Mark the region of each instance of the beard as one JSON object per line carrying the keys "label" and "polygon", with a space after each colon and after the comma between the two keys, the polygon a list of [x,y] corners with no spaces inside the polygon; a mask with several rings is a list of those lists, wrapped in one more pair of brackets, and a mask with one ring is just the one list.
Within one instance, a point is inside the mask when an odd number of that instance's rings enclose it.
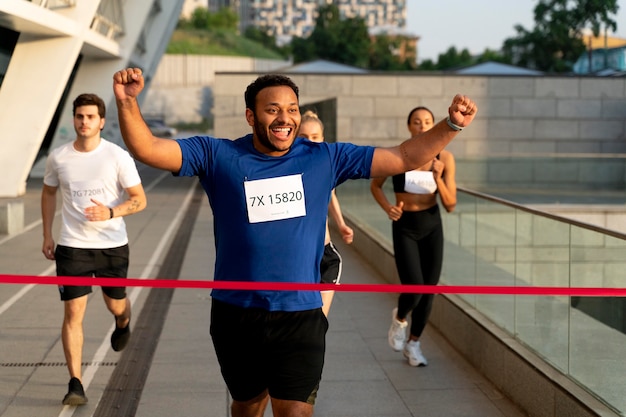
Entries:
{"label": "beard", "polygon": [[[258,122],[256,118],[255,119],[253,129],[256,136],[260,144],[264,147],[268,149],[272,152],[285,152],[289,151],[293,143],[293,139],[287,148],[282,149],[276,146],[269,138],[268,131],[272,128],[271,124],[267,129],[265,126]],[[294,126],[291,130],[295,131]]]}

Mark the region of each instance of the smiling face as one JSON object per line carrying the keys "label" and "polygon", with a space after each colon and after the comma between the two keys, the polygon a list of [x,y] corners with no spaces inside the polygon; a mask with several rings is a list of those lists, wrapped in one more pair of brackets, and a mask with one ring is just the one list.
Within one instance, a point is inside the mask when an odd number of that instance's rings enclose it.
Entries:
{"label": "smiling face", "polygon": [[428,110],[423,108],[413,111],[409,118],[408,123],[408,129],[413,137],[429,130],[434,126],[434,119],[432,113]]}
{"label": "smiling face", "polygon": [[105,119],[100,116],[96,105],[83,105],[76,108],[74,115],[74,126],[76,133],[78,139],[88,139],[99,136],[100,132],[104,126]]}
{"label": "smiling face", "polygon": [[253,144],[258,151],[270,156],[281,156],[287,153],[294,142],[301,119],[297,96],[290,87],[281,85],[269,87],[260,90],[256,97],[255,110],[246,109],[246,118],[249,125],[253,127]]}

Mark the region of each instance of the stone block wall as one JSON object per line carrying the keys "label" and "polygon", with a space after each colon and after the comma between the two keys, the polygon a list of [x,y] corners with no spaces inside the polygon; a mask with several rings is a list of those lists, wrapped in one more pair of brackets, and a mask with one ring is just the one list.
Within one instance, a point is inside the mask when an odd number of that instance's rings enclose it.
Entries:
{"label": "stone block wall", "polygon": [[[432,109],[438,121],[445,117],[452,98],[457,92],[472,97],[479,105],[479,113],[472,126],[459,135],[448,148],[459,158],[470,157],[508,156],[521,154],[543,156],[558,154],[605,154],[626,153],[626,78],[572,77],[527,77],[396,74],[373,74],[337,75],[299,74],[291,76],[300,88],[301,104],[337,98],[337,112],[338,140],[383,146],[394,145],[407,137],[406,118],[412,108],[421,104]],[[215,81],[215,131],[218,136],[233,137],[249,132],[244,120],[243,90],[258,75],[251,73],[217,73]],[[242,119],[240,124],[232,123],[238,117]]]}
{"label": "stone block wall", "polygon": [[[589,156],[596,155],[626,156],[626,78],[551,76],[488,76],[406,74],[290,74],[299,87],[301,105],[332,99],[337,99],[336,125],[338,141],[346,141],[365,145],[392,146],[407,138],[406,116],[411,109],[419,105],[427,106],[433,111],[437,120],[445,118],[452,99],[456,93],[468,95],[478,103],[479,113],[472,125],[461,133],[448,147],[465,170],[460,181],[465,187],[478,183],[502,183],[502,170],[480,159],[511,157]],[[216,73],[214,95],[215,136],[237,138],[251,131],[244,118],[243,92],[259,73]],[[565,164],[551,167],[558,171],[567,170],[569,182],[592,181],[610,184],[611,189],[624,185],[624,169],[603,170],[596,164],[599,175],[587,176],[583,162],[569,163],[560,159]],[[532,171],[510,171],[515,183],[541,183],[541,169]],[[544,180],[552,183],[559,182],[549,176]],[[463,178],[473,179],[464,185]]]}

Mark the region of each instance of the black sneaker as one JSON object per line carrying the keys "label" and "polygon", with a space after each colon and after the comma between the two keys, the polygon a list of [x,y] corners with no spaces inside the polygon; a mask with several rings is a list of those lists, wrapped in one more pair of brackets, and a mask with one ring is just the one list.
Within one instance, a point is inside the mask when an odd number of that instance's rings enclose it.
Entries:
{"label": "black sneaker", "polygon": [[85,395],[83,387],[81,382],[78,378],[72,377],[69,382],[68,387],[68,392],[62,400],[62,404],[66,405],[75,406],[86,404],[89,401]]}
{"label": "black sneaker", "polygon": [[115,329],[111,336],[111,345],[113,350],[117,352],[122,351],[126,346],[130,338],[130,321],[125,328],[121,328],[116,325]]}

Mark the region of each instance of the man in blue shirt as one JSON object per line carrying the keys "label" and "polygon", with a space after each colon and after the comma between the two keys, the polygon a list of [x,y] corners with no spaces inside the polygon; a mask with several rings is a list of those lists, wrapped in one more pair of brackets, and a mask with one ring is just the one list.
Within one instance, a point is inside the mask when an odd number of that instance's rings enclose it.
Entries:
{"label": "man in blue shirt", "polygon": [[[449,118],[415,140],[410,139],[395,147],[379,148],[342,143],[313,143],[297,137],[301,119],[297,86],[288,77],[272,74],[261,76],[249,85],[245,93],[246,119],[253,132],[236,140],[199,137],[175,140],[154,137],[142,118],[137,99],[145,84],[140,68],[128,68],[115,73],[113,85],[122,135],[132,155],[145,164],[183,176],[197,176],[207,195],[214,214],[216,252],[215,281],[232,281],[319,283],[319,262],[322,256],[327,209],[332,189],[349,179],[389,176],[417,168],[440,152],[462,128],[470,124],[478,110],[476,104],[466,96],[456,95],[449,109]],[[270,398],[275,417],[311,416],[322,372],[328,323],[321,309],[321,295],[314,291],[270,291],[212,290],[211,334],[221,371],[233,399],[231,410],[233,417],[262,417]]]}

